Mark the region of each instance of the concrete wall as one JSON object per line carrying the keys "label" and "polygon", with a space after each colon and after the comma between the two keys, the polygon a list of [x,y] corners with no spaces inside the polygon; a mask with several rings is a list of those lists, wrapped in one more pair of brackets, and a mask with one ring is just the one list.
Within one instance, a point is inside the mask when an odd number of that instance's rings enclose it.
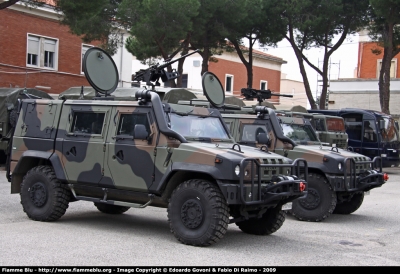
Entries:
{"label": "concrete wall", "polygon": [[[381,111],[379,100],[378,85],[378,79],[346,79],[344,80],[333,80],[330,82],[329,93],[329,101],[328,108],[331,109],[344,108],[349,107],[367,109]],[[400,114],[400,79],[392,79],[390,83],[390,103],[389,108],[392,116],[399,120]]]}

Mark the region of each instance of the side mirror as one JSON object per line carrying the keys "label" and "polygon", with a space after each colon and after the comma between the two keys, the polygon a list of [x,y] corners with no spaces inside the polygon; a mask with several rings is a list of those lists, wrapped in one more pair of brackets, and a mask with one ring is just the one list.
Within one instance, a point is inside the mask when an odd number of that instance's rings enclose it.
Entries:
{"label": "side mirror", "polygon": [[384,120],[380,120],[379,123],[379,129],[381,130],[385,129],[385,121]]}
{"label": "side mirror", "polygon": [[133,138],[136,139],[147,140],[148,134],[148,133],[145,126],[142,124],[136,124],[134,130],[134,134]]}
{"label": "side mirror", "polygon": [[266,133],[259,133],[256,137],[256,139],[257,143],[262,144],[269,145],[269,140]]}

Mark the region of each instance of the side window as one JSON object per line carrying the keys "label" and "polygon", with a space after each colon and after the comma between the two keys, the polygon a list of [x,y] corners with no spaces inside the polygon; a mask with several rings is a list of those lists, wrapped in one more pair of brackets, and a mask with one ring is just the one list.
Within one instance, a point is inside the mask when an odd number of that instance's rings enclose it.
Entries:
{"label": "side window", "polygon": [[315,130],[318,131],[326,131],[325,124],[323,119],[315,119]]}
{"label": "side window", "polygon": [[249,124],[245,124],[241,133],[240,140],[242,141],[255,142],[256,140],[256,136],[260,133],[267,133],[267,130],[265,126]]}
{"label": "side window", "polygon": [[140,124],[144,125],[146,129],[148,134],[147,136],[149,136],[150,132],[150,126],[147,115],[143,113],[142,114],[134,113],[132,114],[121,114],[120,122],[119,123],[118,128],[117,135],[125,135],[134,136],[134,131],[135,125]]}
{"label": "side window", "polygon": [[362,134],[362,115],[352,114],[348,115],[344,115],[343,117],[345,122],[346,131],[348,135],[349,139],[362,141],[361,140]]}
{"label": "side window", "polygon": [[377,142],[377,133],[376,126],[373,120],[365,120],[364,122],[363,141],[366,142]]}
{"label": "side window", "polygon": [[71,132],[75,134],[91,134],[91,135],[95,134],[99,135],[102,134],[103,130],[103,126],[105,117],[105,113],[82,112],[74,112],[72,125],[70,131]]}
{"label": "side window", "polygon": [[231,122],[225,122],[230,133],[232,134],[231,129]]}

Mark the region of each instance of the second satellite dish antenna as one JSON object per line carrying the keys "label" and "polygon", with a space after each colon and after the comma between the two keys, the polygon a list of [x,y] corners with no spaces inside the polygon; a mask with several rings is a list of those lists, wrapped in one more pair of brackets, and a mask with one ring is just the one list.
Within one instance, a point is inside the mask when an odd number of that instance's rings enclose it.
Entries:
{"label": "second satellite dish antenna", "polygon": [[204,94],[208,100],[214,107],[219,108],[223,107],[224,105],[225,98],[225,94],[221,83],[215,74],[214,74],[210,72],[205,72],[202,77],[202,85]]}
{"label": "second satellite dish antenna", "polygon": [[119,78],[118,71],[116,66],[113,60],[110,55],[103,50],[96,47],[92,47],[86,51],[83,60],[83,68],[86,78],[92,87],[98,92],[106,96],[114,92],[118,84]]}

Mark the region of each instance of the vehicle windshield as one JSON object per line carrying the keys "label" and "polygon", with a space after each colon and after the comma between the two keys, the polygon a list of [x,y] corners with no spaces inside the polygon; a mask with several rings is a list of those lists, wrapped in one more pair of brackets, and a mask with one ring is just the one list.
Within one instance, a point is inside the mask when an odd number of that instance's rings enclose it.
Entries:
{"label": "vehicle windshield", "polygon": [[319,141],[313,133],[311,127],[307,125],[291,124],[281,124],[284,135],[292,140],[296,142],[309,141],[313,141],[317,142]]}
{"label": "vehicle windshield", "polygon": [[171,113],[170,117],[171,129],[177,132],[185,137],[210,138],[215,139],[228,139],[230,138],[222,124],[220,119],[216,117],[208,116],[185,115],[183,116],[173,113]]}
{"label": "vehicle windshield", "polygon": [[385,123],[385,127],[381,131],[382,138],[384,142],[387,142],[398,141],[398,134],[396,130],[394,121],[392,118],[386,117],[382,117],[382,118]]}
{"label": "vehicle windshield", "polygon": [[327,118],[326,121],[328,131],[339,132],[345,132],[345,127],[344,120],[341,118]]}

